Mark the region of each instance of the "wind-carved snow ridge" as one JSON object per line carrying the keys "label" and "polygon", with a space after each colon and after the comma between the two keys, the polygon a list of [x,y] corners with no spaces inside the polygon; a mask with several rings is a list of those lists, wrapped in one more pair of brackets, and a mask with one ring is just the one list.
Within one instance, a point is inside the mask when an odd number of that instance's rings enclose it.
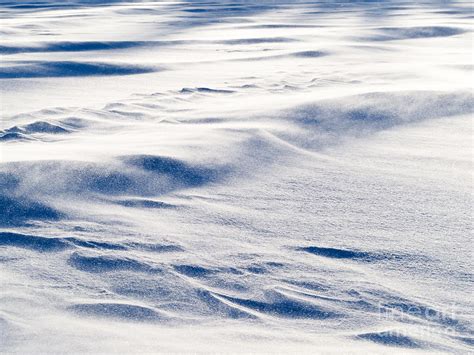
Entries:
{"label": "wind-carved snow ridge", "polygon": [[470,80],[472,17],[468,2],[342,1],[111,1],[81,0],[59,1],[1,1],[2,30],[0,82],[3,118],[0,129],[0,353],[193,353],[197,352],[308,353],[340,352],[369,353],[472,352],[474,333],[471,295],[472,283],[472,117],[474,102]]}

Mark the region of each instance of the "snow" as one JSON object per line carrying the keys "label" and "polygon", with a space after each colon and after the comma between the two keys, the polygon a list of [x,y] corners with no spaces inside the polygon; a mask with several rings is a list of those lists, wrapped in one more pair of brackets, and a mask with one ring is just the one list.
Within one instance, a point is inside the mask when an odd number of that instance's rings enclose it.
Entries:
{"label": "snow", "polygon": [[2,120],[0,127],[0,353],[276,353],[383,353],[470,352],[473,344],[472,203],[473,180],[472,5],[462,1],[183,1],[0,1],[2,22],[0,83]]}

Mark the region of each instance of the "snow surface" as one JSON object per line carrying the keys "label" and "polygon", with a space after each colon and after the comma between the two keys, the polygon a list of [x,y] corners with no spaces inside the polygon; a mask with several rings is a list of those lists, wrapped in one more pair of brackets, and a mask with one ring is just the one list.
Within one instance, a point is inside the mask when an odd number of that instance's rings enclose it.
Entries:
{"label": "snow surface", "polygon": [[467,1],[184,1],[0,1],[2,24],[0,83],[2,100],[0,186],[0,353],[278,352],[283,353],[356,352],[361,353],[472,352],[474,340],[472,289],[473,145],[472,137],[473,73],[472,5]]}

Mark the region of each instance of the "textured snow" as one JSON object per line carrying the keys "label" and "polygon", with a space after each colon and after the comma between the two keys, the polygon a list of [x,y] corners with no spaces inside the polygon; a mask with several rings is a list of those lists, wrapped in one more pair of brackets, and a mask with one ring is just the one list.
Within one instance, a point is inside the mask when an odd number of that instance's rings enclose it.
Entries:
{"label": "textured snow", "polygon": [[473,182],[472,4],[461,1],[134,1],[73,0],[65,1],[0,1],[2,65],[0,75],[2,121],[0,127],[0,353],[191,353],[225,352],[308,353],[331,352],[384,353],[473,352],[472,194]]}

